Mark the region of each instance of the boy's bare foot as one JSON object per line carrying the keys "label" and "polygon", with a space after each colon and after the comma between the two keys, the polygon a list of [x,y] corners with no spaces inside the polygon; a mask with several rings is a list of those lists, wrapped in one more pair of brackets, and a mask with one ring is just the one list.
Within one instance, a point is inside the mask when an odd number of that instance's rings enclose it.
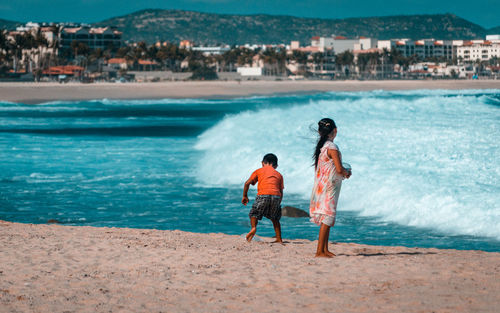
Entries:
{"label": "boy's bare foot", "polygon": [[334,257],[330,255],[325,253],[316,253],[315,257],[317,258],[321,257],[326,258],[330,258]]}
{"label": "boy's bare foot", "polygon": [[281,240],[276,240],[270,243],[279,243],[283,245],[284,245],[284,242]]}
{"label": "boy's bare foot", "polygon": [[248,242],[252,242],[251,241],[255,235],[256,233],[256,228],[252,228],[248,234],[246,235],[246,239]]}

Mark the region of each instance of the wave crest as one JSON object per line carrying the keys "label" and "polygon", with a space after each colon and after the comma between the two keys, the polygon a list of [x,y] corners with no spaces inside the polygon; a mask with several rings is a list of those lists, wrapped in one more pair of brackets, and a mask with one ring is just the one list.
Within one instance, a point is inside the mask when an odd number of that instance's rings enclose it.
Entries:
{"label": "wave crest", "polygon": [[339,130],[336,142],[342,151],[344,160],[353,166],[353,177],[344,183],[339,209],[357,211],[362,215],[371,216],[405,225],[436,229],[449,234],[486,236],[500,239],[500,153],[498,142],[500,135],[500,111],[492,102],[498,99],[499,91],[485,91],[447,92],[439,91],[389,92],[377,91],[353,94],[330,94],[319,97],[304,97],[302,103],[290,107],[270,108],[229,115],[199,136],[196,148],[202,154],[196,168],[199,181],[208,186],[241,186],[252,171],[259,167],[263,155],[273,151],[279,158],[279,170],[285,178],[285,194],[294,193],[308,199],[313,180],[311,157],[317,135],[309,129],[320,119],[327,116],[335,118]]}

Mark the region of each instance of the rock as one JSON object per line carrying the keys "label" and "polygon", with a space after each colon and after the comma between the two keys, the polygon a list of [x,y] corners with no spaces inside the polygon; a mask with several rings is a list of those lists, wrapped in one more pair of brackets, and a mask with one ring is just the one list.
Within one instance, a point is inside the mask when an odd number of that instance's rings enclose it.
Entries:
{"label": "rock", "polygon": [[50,219],[46,222],[49,224],[57,224],[61,223],[61,222],[55,219]]}
{"label": "rock", "polygon": [[293,207],[289,206],[286,206],[282,207],[282,216],[293,217],[309,217],[309,214],[305,211],[298,208]]}

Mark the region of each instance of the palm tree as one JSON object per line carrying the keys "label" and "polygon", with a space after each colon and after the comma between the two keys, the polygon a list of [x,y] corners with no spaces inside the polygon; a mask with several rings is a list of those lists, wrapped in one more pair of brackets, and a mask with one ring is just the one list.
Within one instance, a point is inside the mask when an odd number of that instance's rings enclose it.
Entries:
{"label": "palm tree", "polygon": [[46,57],[45,52],[46,52],[44,48],[48,48],[49,44],[47,39],[46,38],[43,34],[40,28],[38,28],[34,36],[34,44],[36,49],[37,49],[36,53],[38,56],[36,63],[35,69],[33,71],[35,75],[36,80],[39,81],[42,73],[43,63],[43,59],[44,61]]}
{"label": "palm tree", "polygon": [[241,50],[246,48],[234,48],[230,50],[221,55],[221,67],[226,70],[230,72],[234,70],[235,63],[236,64],[239,60],[238,61],[239,56],[242,52]]}
{"label": "palm tree", "polygon": [[92,51],[91,52],[88,57],[88,60],[90,64],[92,64],[96,63],[98,72],[101,72],[102,70],[102,61],[105,57],[104,49],[103,51],[101,48],[97,48]]}
{"label": "palm tree", "polygon": [[495,65],[498,66],[499,60],[500,59],[496,56],[493,56],[493,57],[489,59],[489,64],[495,66]]}
{"label": "palm tree", "polygon": [[352,52],[348,50],[347,51],[337,54],[336,61],[336,63],[342,67],[343,68],[342,72],[347,77],[349,77],[351,70],[351,68],[354,63],[354,56]]}
{"label": "palm tree", "polygon": [[8,43],[7,37],[5,31],[1,30],[0,31],[0,52],[7,54],[9,46]]}
{"label": "palm tree", "polygon": [[315,72],[318,66],[321,72],[323,69],[324,60],[324,56],[322,52],[314,52],[311,57],[313,64],[313,69]]}
{"label": "palm tree", "polygon": [[357,65],[359,72],[359,73],[362,77],[366,75],[365,73],[367,66],[369,62],[369,58],[367,54],[361,53],[357,55]]}
{"label": "palm tree", "polygon": [[380,63],[381,56],[378,52],[368,53],[369,58],[370,68],[371,73],[376,75],[377,76],[378,76],[378,72],[377,69]]}
{"label": "palm tree", "polygon": [[27,59],[23,58],[24,54],[24,50],[28,50],[32,49],[34,42],[34,37],[28,32],[27,32],[23,34],[16,34],[14,37],[13,47],[12,47],[14,59],[14,72],[18,72],[18,66],[19,60],[23,60],[25,63],[24,67],[27,69],[27,65],[26,60]]}
{"label": "palm tree", "polygon": [[9,53],[10,47],[5,31],[1,30],[0,31],[0,76],[2,76],[8,70],[9,66]]}
{"label": "palm tree", "polygon": [[269,48],[262,52],[262,56],[264,57],[264,62],[265,64],[269,64],[271,67],[271,74],[278,75],[282,75],[286,74],[286,51],[284,50],[277,51],[277,50],[273,48]]}
{"label": "palm tree", "polygon": [[58,65],[58,60],[60,45],[60,41],[59,37],[60,29],[58,26],[52,26],[51,29],[52,32],[54,37],[53,41],[50,43],[49,47],[52,51],[49,56],[48,65],[49,68],[52,64]]}

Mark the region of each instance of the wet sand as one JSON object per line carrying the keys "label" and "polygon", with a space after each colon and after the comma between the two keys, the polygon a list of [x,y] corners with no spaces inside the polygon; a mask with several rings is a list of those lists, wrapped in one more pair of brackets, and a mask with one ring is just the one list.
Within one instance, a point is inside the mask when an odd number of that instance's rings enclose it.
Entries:
{"label": "wet sand", "polygon": [[497,312],[500,301],[500,253],[487,252],[375,246],[341,243],[331,245],[331,249],[338,256],[332,259],[317,259],[313,257],[316,242],[305,240],[287,240],[285,245],[262,242],[247,243],[242,237],[219,234],[200,234],[176,231],[21,224],[0,221],[0,312]]}
{"label": "wet sand", "polygon": [[259,95],[267,95],[283,93],[311,93],[331,91],[403,90],[422,89],[500,89],[500,80],[484,80],[480,81],[462,80],[431,80],[399,81],[391,80],[389,81],[243,81],[239,83],[235,81],[185,82],[131,83],[104,83],[90,84],[70,83],[66,84],[50,83],[0,83],[0,101],[7,101],[31,104],[61,100],[120,99],[149,99],[172,98],[195,98],[218,99]]}

